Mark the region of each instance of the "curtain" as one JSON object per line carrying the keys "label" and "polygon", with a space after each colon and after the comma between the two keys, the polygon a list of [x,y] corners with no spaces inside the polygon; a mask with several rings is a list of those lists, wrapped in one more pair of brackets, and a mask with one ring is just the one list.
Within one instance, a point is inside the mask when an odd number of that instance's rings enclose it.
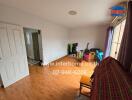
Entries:
{"label": "curtain", "polygon": [[109,55],[110,57],[110,54],[112,42],[113,37],[114,29],[113,27],[109,27],[107,30],[107,33],[105,43],[105,47],[104,58],[108,57]]}
{"label": "curtain", "polygon": [[119,60],[122,65],[123,63],[123,67],[126,71],[130,71],[131,66],[132,62],[132,2],[131,0],[128,4],[128,10],[127,14],[126,23],[123,36],[122,39],[122,40],[119,52],[118,59]]}

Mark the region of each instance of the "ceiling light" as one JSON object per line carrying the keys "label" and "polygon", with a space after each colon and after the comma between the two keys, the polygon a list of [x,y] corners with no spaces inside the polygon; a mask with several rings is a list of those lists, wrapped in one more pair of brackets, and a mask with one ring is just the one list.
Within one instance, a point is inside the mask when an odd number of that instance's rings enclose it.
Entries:
{"label": "ceiling light", "polygon": [[76,15],[78,13],[76,11],[72,10],[71,10],[67,13],[70,15]]}

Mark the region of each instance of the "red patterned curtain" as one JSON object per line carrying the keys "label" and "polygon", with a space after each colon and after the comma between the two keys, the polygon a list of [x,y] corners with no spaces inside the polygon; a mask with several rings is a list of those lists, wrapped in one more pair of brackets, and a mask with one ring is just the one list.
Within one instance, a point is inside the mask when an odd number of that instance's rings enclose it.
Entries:
{"label": "red patterned curtain", "polygon": [[119,52],[118,59],[124,66],[123,68],[127,71],[131,71],[130,70],[132,63],[132,2],[131,0],[128,4],[128,11],[127,15],[125,28],[124,33],[122,39],[122,41]]}

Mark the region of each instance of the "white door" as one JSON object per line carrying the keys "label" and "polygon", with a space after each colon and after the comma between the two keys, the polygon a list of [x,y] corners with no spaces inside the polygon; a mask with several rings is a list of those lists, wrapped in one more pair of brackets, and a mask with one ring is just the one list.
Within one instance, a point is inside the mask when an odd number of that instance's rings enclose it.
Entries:
{"label": "white door", "polygon": [[23,28],[20,26],[8,24],[0,23],[0,72],[2,80],[4,87],[6,87],[12,84],[26,76],[29,75],[28,62],[27,64],[26,52],[24,39]]}

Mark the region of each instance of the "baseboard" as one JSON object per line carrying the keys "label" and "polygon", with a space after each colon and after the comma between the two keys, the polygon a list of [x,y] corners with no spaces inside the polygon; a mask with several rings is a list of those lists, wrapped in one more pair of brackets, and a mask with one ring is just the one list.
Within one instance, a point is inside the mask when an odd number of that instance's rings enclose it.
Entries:
{"label": "baseboard", "polygon": [[23,79],[28,76],[29,76],[29,73],[28,72],[24,74],[19,76],[20,77],[16,79],[15,77],[13,80],[12,80],[3,84],[4,88],[8,87]]}
{"label": "baseboard", "polygon": [[65,56],[59,58],[53,61],[47,63],[47,62],[41,64],[44,66],[45,66],[51,63],[60,61],[61,60],[68,56],[69,55],[65,55]]}
{"label": "baseboard", "polygon": [[65,55],[65,56],[59,58],[49,63],[57,62],[63,59],[69,55]]}

